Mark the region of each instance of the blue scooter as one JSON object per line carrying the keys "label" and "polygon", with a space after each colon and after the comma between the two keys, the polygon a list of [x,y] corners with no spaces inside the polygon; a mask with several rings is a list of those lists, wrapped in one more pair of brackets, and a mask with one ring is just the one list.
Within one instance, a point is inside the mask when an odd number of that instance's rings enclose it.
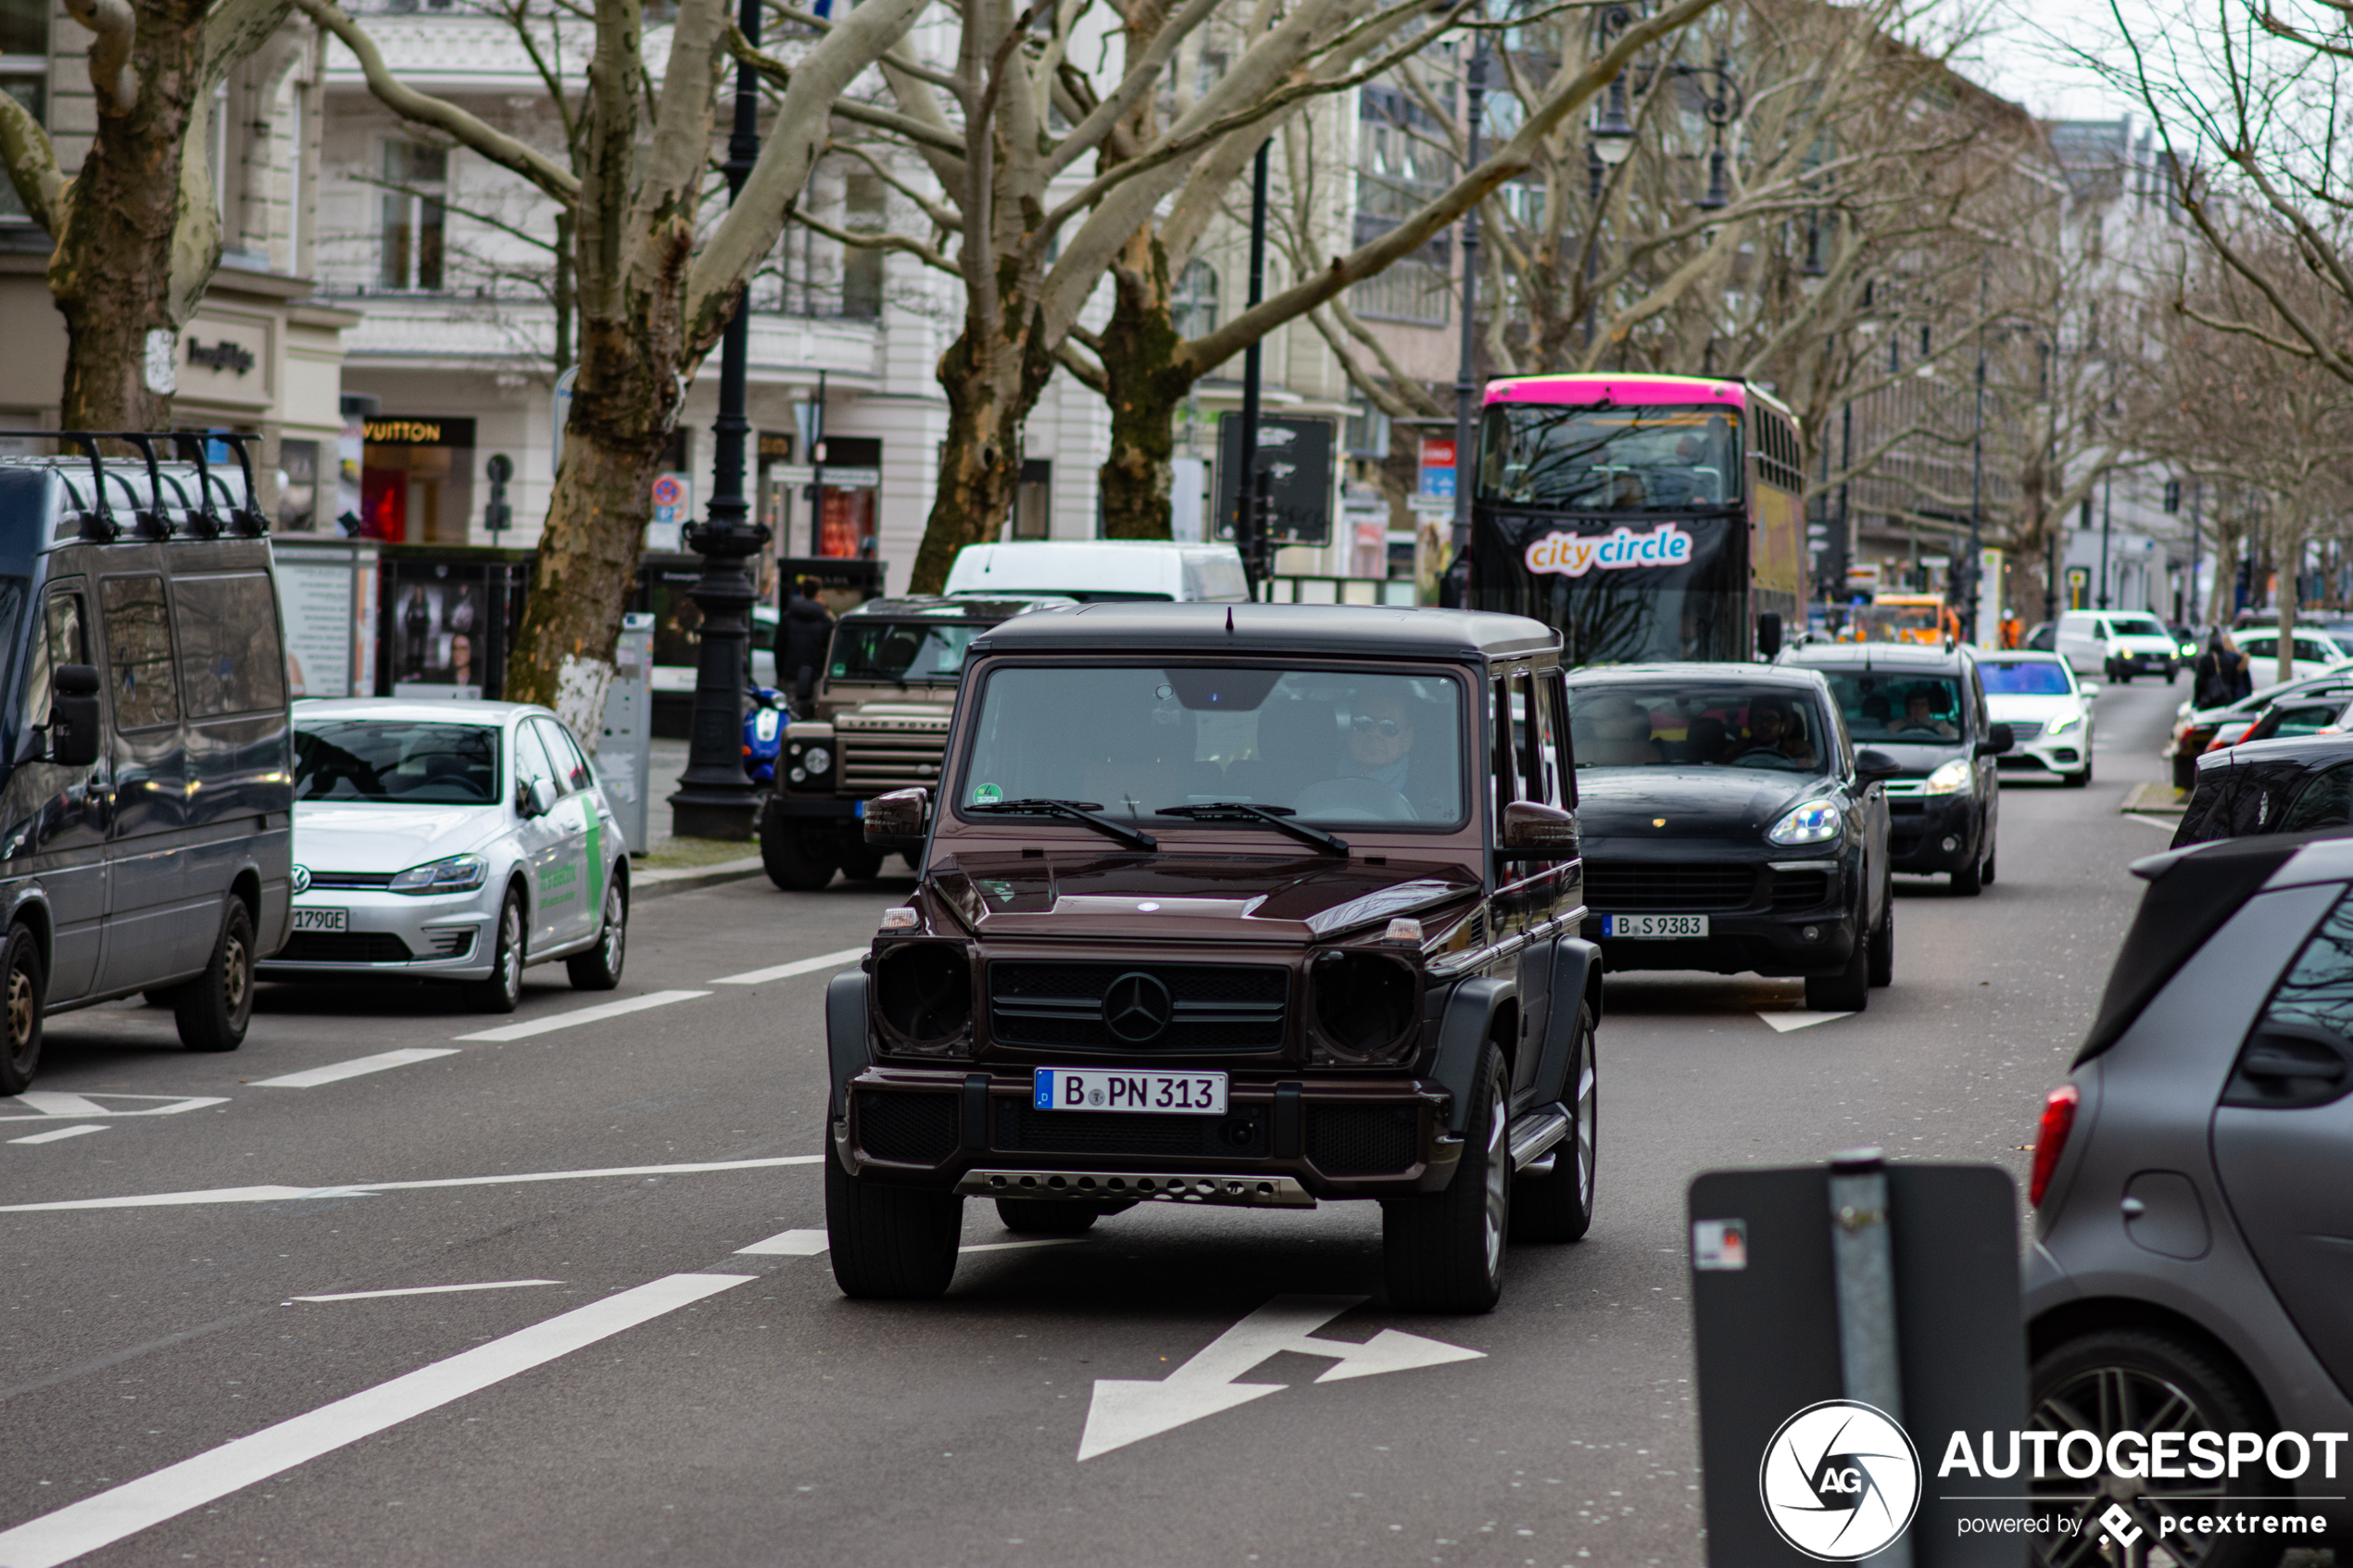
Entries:
{"label": "blue scooter", "polygon": [[791,717],[784,693],[772,687],[749,687],[751,705],[743,721],[742,740],[745,771],[752,783],[772,791],[775,784],[775,766],[782,749],[785,728]]}

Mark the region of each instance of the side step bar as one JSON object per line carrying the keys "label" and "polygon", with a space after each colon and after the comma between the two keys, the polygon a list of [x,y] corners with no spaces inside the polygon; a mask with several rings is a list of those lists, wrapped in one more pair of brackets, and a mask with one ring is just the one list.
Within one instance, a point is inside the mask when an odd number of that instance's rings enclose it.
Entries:
{"label": "side step bar", "polygon": [[1318,1200],[1293,1178],[1280,1175],[1259,1175],[1163,1173],[1110,1175],[1092,1173],[1041,1170],[975,1169],[964,1173],[954,1189],[959,1195],[1025,1198],[1130,1202],[1146,1199],[1227,1206],[1315,1209]]}
{"label": "side step bar", "polygon": [[1541,1174],[1550,1170],[1553,1152],[1571,1130],[1570,1117],[1558,1104],[1529,1110],[1515,1120],[1509,1133],[1510,1156],[1513,1171]]}

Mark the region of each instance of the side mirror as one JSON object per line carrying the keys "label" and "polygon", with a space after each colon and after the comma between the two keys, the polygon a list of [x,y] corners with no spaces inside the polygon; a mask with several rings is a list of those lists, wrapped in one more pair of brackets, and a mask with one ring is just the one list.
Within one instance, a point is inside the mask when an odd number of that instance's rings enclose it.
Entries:
{"label": "side mirror", "polygon": [[2096,682],[2084,681],[2079,683],[2079,689],[2082,695],[2087,697],[2096,697],[2102,691],[2102,685]]}
{"label": "side mirror", "polygon": [[1504,805],[1497,836],[1497,853],[1510,859],[1571,859],[1579,853],[1575,813],[1541,803],[1516,801]]}
{"label": "side mirror", "polygon": [[100,674],[93,665],[70,664],[58,667],[54,673],[51,689],[48,761],[69,767],[90,766],[98,759],[104,725],[100,697]]}
{"label": "side mirror", "polygon": [[922,840],[927,829],[931,793],[927,786],[918,786],[884,793],[862,803],[863,835],[869,844],[905,847]]}
{"label": "side mirror", "polygon": [[1781,616],[1778,612],[1767,611],[1759,614],[1756,622],[1756,650],[1760,660],[1769,663],[1775,660],[1783,646],[1783,628]]}
{"label": "side mirror", "polygon": [[544,778],[529,782],[518,796],[518,814],[526,820],[545,816],[554,809],[559,797],[556,787],[552,781]]}
{"label": "side mirror", "polygon": [[1901,765],[1885,753],[1870,747],[1858,748],[1856,754],[1856,771],[1857,777],[1866,783],[1877,782],[1899,776],[1904,771]]}
{"label": "side mirror", "polygon": [[1990,726],[1987,736],[1976,744],[1975,755],[1979,757],[1998,756],[2011,751],[2015,745],[2014,732],[2008,723],[1996,722]]}

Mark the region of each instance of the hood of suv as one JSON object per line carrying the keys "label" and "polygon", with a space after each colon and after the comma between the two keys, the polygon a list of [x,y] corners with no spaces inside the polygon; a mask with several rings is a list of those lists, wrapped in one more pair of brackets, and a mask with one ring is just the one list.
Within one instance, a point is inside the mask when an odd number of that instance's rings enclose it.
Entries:
{"label": "hood of suv", "polygon": [[960,854],[933,874],[931,889],[972,928],[986,935],[1172,937],[1312,941],[1327,939],[1353,928],[1474,897],[1481,886],[1475,872],[1459,864],[1390,859],[1382,866],[1323,856],[1161,855],[1145,860],[1125,856],[1057,860],[997,854]]}
{"label": "hood of suv", "polygon": [[1791,773],[1731,767],[1705,766],[1684,768],[1585,769],[1578,772],[1579,822],[1583,839],[1733,839],[1755,843],[1792,806],[1806,798],[1826,795],[1833,786],[1823,775]]}

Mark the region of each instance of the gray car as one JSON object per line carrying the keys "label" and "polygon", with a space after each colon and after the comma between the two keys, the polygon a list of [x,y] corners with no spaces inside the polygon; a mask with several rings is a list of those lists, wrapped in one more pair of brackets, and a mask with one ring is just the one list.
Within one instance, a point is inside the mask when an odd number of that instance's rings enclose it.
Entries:
{"label": "gray car", "polygon": [[[2026,1285],[2034,1425],[2063,1433],[2082,1427],[2106,1438],[2119,1431],[2200,1433],[2353,1434],[2353,840],[2338,833],[2231,840],[2143,859],[2133,870],[2150,883],[2070,1077],[2049,1096],[2037,1142],[2032,1192],[2039,1211]],[[2340,1552],[2353,1530],[2353,1443],[2338,1441],[2330,1476],[2316,1441],[2304,1475],[2284,1481],[2252,1464],[2237,1477],[2151,1479],[2105,1470],[2082,1479],[2055,1475],[2033,1488],[2085,1528],[2037,1538],[2038,1562],[2101,1562],[2088,1522],[2119,1504],[2147,1535],[2133,1560],[2218,1567],[2275,1562],[2282,1536],[2183,1532],[2179,1524],[2263,1498],[2290,1499],[2307,1519],[2325,1515]]]}

